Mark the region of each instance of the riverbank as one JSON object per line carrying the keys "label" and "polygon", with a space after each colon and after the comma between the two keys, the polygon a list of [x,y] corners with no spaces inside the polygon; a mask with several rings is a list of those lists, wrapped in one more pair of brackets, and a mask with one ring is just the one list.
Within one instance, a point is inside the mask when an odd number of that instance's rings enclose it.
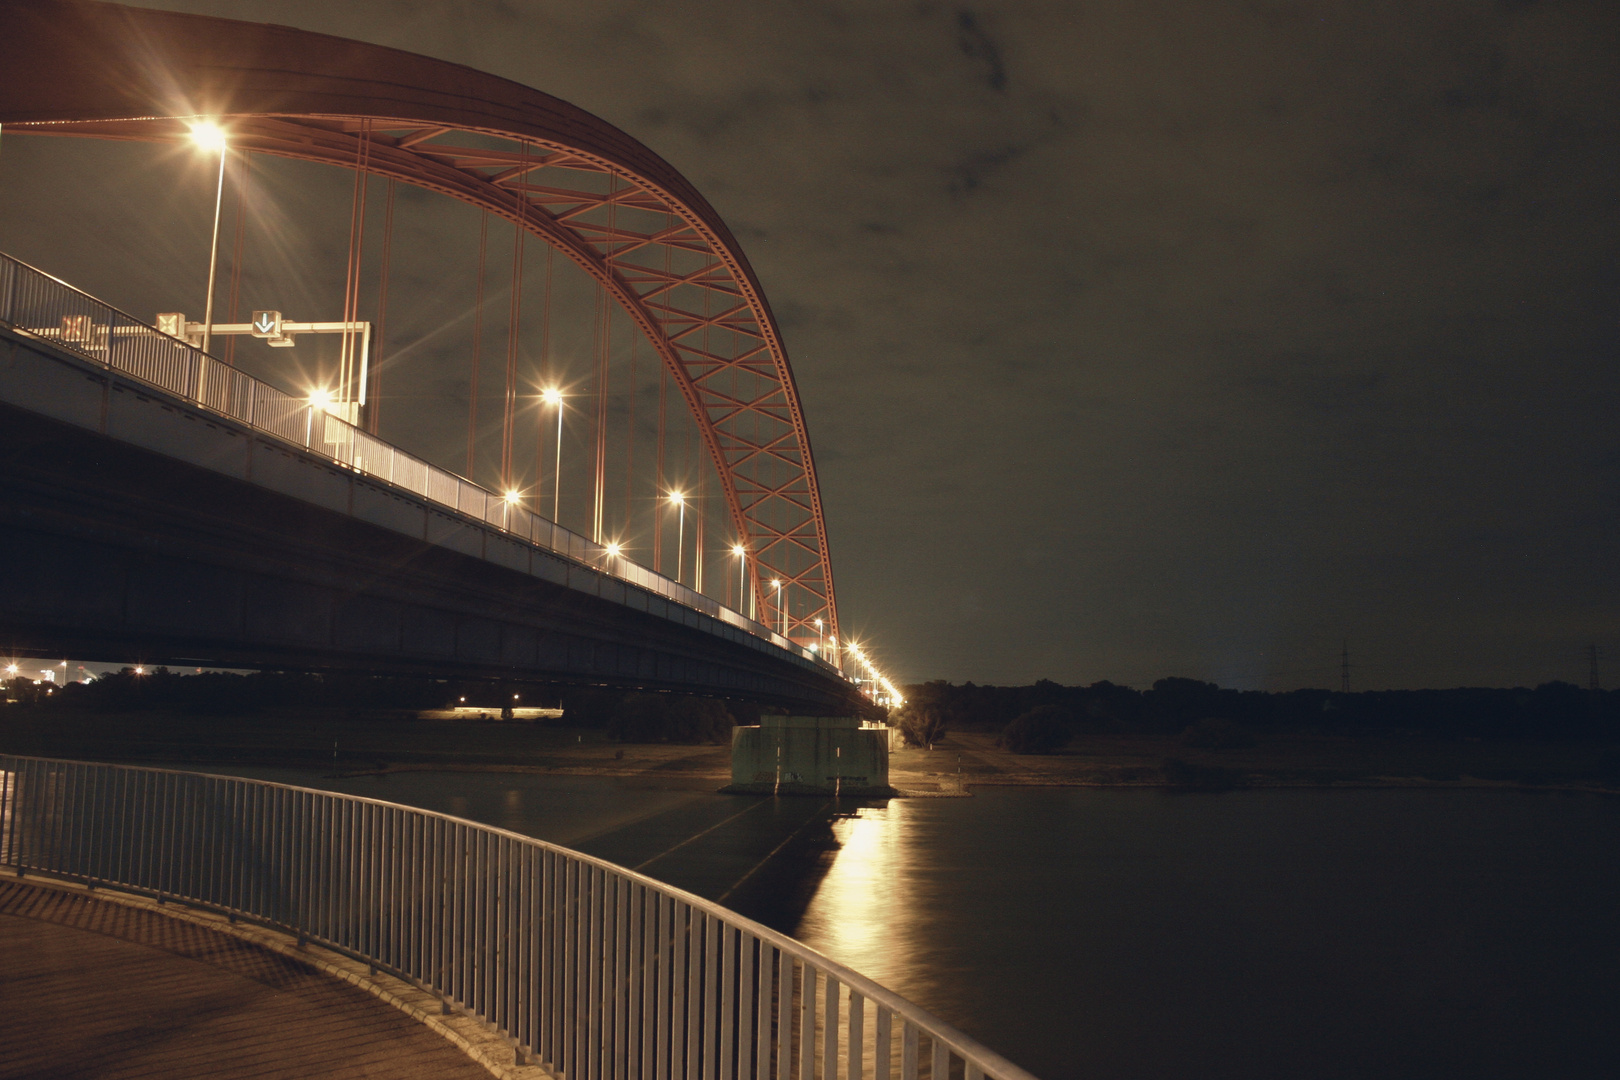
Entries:
{"label": "riverbank", "polygon": [[[417,771],[519,772],[612,777],[667,786],[718,789],[731,781],[728,746],[614,743],[598,729],[558,727],[554,717],[506,722],[446,712],[311,710],[266,711],[250,717],[193,715],[156,711],[92,714],[16,706],[0,709],[0,752],[133,763],[231,764],[321,769],[336,776]],[[1251,747],[1216,750],[1186,747],[1178,738],[1128,735],[1084,736],[1051,755],[1015,755],[997,746],[991,733],[951,732],[931,750],[904,748],[891,755],[891,782],[904,796],[960,797],[981,786],[1148,787],[1194,790],[1308,787],[1520,788],[1620,793],[1616,750],[1585,743],[1485,742],[1380,736],[1281,735],[1262,737]]]}

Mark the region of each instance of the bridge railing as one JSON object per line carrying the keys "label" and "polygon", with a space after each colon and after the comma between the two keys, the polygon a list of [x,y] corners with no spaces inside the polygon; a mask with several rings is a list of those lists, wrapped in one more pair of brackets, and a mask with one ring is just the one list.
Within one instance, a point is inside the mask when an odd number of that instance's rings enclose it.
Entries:
{"label": "bridge railing", "polygon": [[32,873],[193,905],[272,927],[354,957],[419,986],[494,1026],[513,1043],[518,1061],[534,1060],[556,1076],[588,1080],[1034,1080],[1027,1073],[920,1008],[802,944],[708,901],[613,864],[508,831],[396,804],[252,780],[164,770],[0,756],[0,864],[21,876]]}
{"label": "bridge railing", "polygon": [[297,397],[229,365],[13,257],[0,253],[0,319],[22,332],[298,446],[368,476],[388,482],[419,497],[667,599],[699,611],[830,670],[838,670],[836,662],[682,584],[649,570],[585,537],[511,503],[498,494],[376,438],[306,398]]}

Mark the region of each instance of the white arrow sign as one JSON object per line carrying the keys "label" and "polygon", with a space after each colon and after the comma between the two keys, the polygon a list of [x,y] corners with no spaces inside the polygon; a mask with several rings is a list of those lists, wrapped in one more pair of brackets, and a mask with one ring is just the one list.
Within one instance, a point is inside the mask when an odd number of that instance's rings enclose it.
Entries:
{"label": "white arrow sign", "polygon": [[282,332],[281,327],[282,317],[280,311],[254,311],[251,323],[252,331],[255,337],[280,337]]}

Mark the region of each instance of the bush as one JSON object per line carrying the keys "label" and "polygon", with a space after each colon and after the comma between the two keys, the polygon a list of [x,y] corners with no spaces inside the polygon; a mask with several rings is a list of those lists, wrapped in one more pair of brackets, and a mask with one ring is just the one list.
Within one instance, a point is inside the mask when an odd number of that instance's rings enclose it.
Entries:
{"label": "bush", "polygon": [[947,732],[943,709],[935,704],[909,701],[893,714],[893,722],[899,729],[906,744],[914,747],[931,749],[934,743],[942,740]]}
{"label": "bush", "polygon": [[608,738],[620,741],[645,743],[664,742],[694,744],[729,744],[735,721],[725,705],[718,700],[680,695],[632,694],[624,698],[607,723]]}
{"label": "bush", "polygon": [[1204,718],[1187,727],[1182,734],[1180,743],[1190,748],[1220,750],[1253,747],[1256,742],[1255,736],[1248,730],[1229,720],[1214,718]]}
{"label": "bush", "polygon": [[1048,754],[1063,747],[1070,741],[1072,734],[1071,718],[1064,709],[1053,705],[1044,705],[1021,714],[1010,722],[1001,736],[1001,745],[1013,753],[1022,754]]}

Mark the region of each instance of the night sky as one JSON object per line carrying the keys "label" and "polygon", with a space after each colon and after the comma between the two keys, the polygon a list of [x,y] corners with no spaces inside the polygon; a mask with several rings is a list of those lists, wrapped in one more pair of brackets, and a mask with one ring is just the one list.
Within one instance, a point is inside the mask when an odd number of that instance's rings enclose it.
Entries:
{"label": "night sky", "polygon": [[[1348,639],[1356,688],[1585,682],[1588,643],[1605,655],[1605,682],[1620,682],[1619,292],[1620,17],[1609,3],[1319,3],[1015,2],[957,6],[931,3],[312,0],[169,0],[149,6],[291,25],[444,57],[548,91],[624,128],[687,174],[741,239],[785,332],[816,450],[845,632],[868,640],[897,681],[1147,683],[1176,674],[1243,688],[1337,687],[1340,645]],[[142,254],[98,261],[76,244],[88,225],[48,222],[38,208],[52,163],[103,163],[50,181],[63,199],[104,200],[90,215],[142,216],[156,189],[107,165],[156,151],[5,136],[0,153],[0,246],[138,311]],[[341,284],[349,189],[338,175],[321,210],[289,215],[310,237],[287,243],[289,266],[307,251],[330,257]],[[194,268],[197,230],[185,227],[181,255],[159,251],[148,273]],[[404,283],[432,291],[433,266],[398,270]],[[442,225],[466,235],[470,213],[450,206]]]}

